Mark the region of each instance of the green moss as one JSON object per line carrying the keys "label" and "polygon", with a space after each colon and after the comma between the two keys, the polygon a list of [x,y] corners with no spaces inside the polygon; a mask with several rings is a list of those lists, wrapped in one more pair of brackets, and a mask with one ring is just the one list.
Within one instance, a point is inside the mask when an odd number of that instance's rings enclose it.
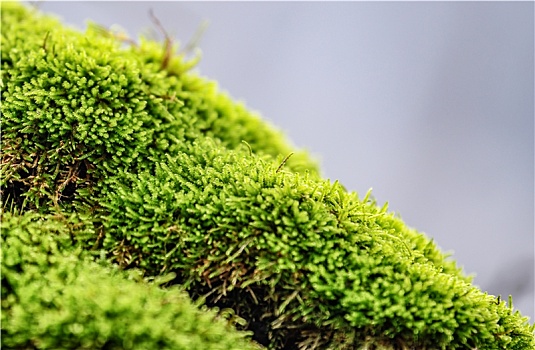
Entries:
{"label": "green moss", "polygon": [[[166,70],[162,70],[161,65],[165,52],[160,45],[144,40],[138,45],[124,49],[122,42],[92,25],[85,34],[63,28],[58,21],[23,8],[18,3],[2,3],[2,79],[4,86],[2,92],[3,164],[3,184],[8,182],[12,196],[17,196],[22,192],[34,207],[39,207],[43,198],[68,201],[76,189],[91,187],[119,169],[133,172],[151,166],[153,159],[159,159],[164,153],[173,153],[178,145],[204,135],[221,140],[223,145],[230,148],[245,147],[242,141],[247,142],[255,153],[276,156],[280,154],[287,155],[292,150],[280,133],[225,95],[217,90],[216,83],[183,71],[192,65],[178,56],[172,58]],[[316,166],[305,153],[299,152],[287,164],[295,170],[316,172]]]}
{"label": "green moss", "polygon": [[[195,62],[171,55],[163,45],[143,39],[135,45],[93,24],[85,34],[62,27],[59,22],[15,3],[2,3],[2,187],[4,206],[11,211],[38,211],[48,223],[52,212],[61,217],[79,216],[82,229],[53,253],[53,262],[37,257],[44,265],[33,271],[34,262],[23,260],[7,274],[10,282],[2,294],[2,307],[8,315],[22,315],[19,322],[5,320],[8,343],[22,344],[29,339],[41,339],[37,347],[53,346],[67,338],[81,347],[94,336],[93,329],[105,329],[113,344],[132,344],[144,349],[140,334],[150,334],[147,341],[175,344],[167,333],[186,302],[182,294],[136,282],[104,263],[96,264],[85,256],[103,250],[104,258],[125,269],[134,267],[148,278],[175,276],[164,285],[180,285],[191,297],[221,309],[229,309],[245,321],[244,328],[254,331],[254,339],[272,349],[396,349],[406,348],[459,349],[534,349],[534,327],[503,301],[480,291],[427,237],[410,228],[371,199],[347,192],[340,184],[321,179],[313,161],[303,152],[296,152],[277,130],[219,91],[216,84],[188,71]],[[118,329],[111,314],[91,305],[130,305],[127,314],[143,321]],[[48,248],[48,228],[26,230],[38,252]],[[36,326],[32,315],[48,314],[49,308],[57,330],[50,332]],[[142,300],[149,305],[161,305],[161,298],[177,298],[175,309],[132,308]],[[78,337],[80,326],[57,327],[64,315],[87,315],[82,321],[74,318],[73,324],[86,324]],[[93,268],[106,286],[105,293],[95,294],[101,287],[84,278]],[[1,267],[17,254],[18,243],[8,243]],[[85,310],[76,309],[72,297],[87,289]],[[201,319],[204,326],[214,320],[214,315],[190,312]],[[15,285],[27,299],[11,297]],[[183,341],[196,341],[193,335],[179,335]],[[228,345],[242,336],[232,332]],[[162,318],[161,329],[149,321]],[[8,216],[5,222],[27,219]],[[25,337],[16,335],[19,328],[24,330]],[[123,291],[133,289],[131,297]]]}
{"label": "green moss", "polygon": [[104,201],[105,227],[104,249],[113,252],[114,260],[121,265],[139,267],[151,276],[166,271],[178,271],[177,282],[183,284],[193,296],[207,296],[208,304],[230,307],[252,323],[271,325],[263,332],[256,330],[257,339],[267,339],[272,348],[281,348],[289,342],[303,346],[339,349],[354,349],[366,343],[388,347],[401,344],[410,348],[489,348],[497,344],[507,348],[510,339],[497,334],[515,332],[525,345],[534,341],[529,326],[501,302],[472,286],[451,261],[447,261],[431,242],[408,228],[398,219],[366,198],[361,200],[353,193],[347,193],[340,185],[277,169],[277,163],[256,158],[243,151],[228,151],[211,140],[200,140],[187,147],[183,153],[156,164],[155,171],[114,177]]}
{"label": "green moss", "polygon": [[30,212],[22,216],[6,214],[2,216],[2,345],[8,348],[67,349],[209,349],[259,349],[247,340],[245,333],[238,332],[217,316],[214,311],[201,311],[193,304],[185,293],[176,288],[164,289],[153,283],[149,284],[133,273],[128,274],[116,268],[94,262],[83,250],[73,248],[72,239],[78,235],[91,235],[92,228],[75,218],[66,218],[59,215],[42,217]]}

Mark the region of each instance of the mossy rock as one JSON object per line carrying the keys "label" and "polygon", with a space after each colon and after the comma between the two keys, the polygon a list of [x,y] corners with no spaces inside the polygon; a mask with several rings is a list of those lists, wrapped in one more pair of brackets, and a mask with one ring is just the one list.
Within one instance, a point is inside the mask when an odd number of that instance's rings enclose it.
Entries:
{"label": "mossy rock", "polygon": [[[233,315],[237,328],[253,331],[253,340],[271,349],[535,349],[534,327],[511,304],[480,291],[430,239],[414,230],[371,198],[346,191],[339,183],[322,179],[314,161],[305,152],[295,150],[280,132],[218,90],[216,84],[189,71],[195,62],[170,53],[170,41],[160,44],[143,39],[136,43],[93,24],[84,34],[61,26],[60,22],[16,3],[2,3],[2,161],[3,227],[17,220],[43,223],[56,218],[76,217],[82,230],[72,230],[69,242],[52,254],[55,263],[41,266],[41,276],[55,284],[38,289],[44,282],[38,280],[16,292],[2,289],[2,315],[24,308],[26,321],[59,303],[67,313],[91,315],[95,325],[87,324],[88,332],[102,324],[113,330],[100,338],[136,348],[148,347],[137,337],[146,325],[150,340],[173,343],[165,333],[176,326],[173,313],[188,303],[183,298],[154,318],[159,327],[144,323],[120,325],[98,308],[79,310],[72,304],[72,290],[99,288],[85,278],[91,269],[98,269],[110,299],[83,294],[88,303],[105,303],[132,287],[132,299],[120,299],[132,307],[140,297],[152,306],[176,292],[165,288],[182,288],[193,300]],[[47,334],[46,339],[28,323],[18,328],[3,318],[2,342],[6,344],[57,344],[65,339],[81,348],[88,338],[80,319],[66,320],[61,332]],[[3,243],[3,266],[12,278],[30,281],[40,275],[29,276],[23,259],[16,270],[4,266],[13,254],[10,243]],[[145,279],[161,280],[160,287],[129,279],[110,265],[141,272]],[[26,232],[37,245],[48,244],[49,230],[45,223]],[[215,319],[212,311],[189,311],[187,317],[214,321],[214,338],[224,321]],[[232,329],[220,348],[230,349],[235,338],[241,341],[244,335]],[[77,268],[65,276],[69,264]]]}

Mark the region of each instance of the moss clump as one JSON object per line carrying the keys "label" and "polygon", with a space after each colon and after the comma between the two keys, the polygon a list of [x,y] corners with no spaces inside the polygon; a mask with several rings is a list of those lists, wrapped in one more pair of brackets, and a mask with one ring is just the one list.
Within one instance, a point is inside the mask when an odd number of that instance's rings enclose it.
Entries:
{"label": "moss clump", "polygon": [[491,348],[498,345],[506,348],[512,339],[526,345],[534,340],[529,327],[503,303],[473,287],[451,261],[447,261],[432,243],[367,198],[360,200],[355,194],[346,192],[339,184],[309,178],[305,175],[277,170],[277,164],[256,159],[241,151],[228,151],[209,139],[188,145],[183,152],[156,164],[154,171],[114,177],[110,185],[116,191],[106,193],[103,210],[105,214],[103,246],[121,266],[137,266],[152,276],[167,271],[178,271],[177,282],[184,285],[193,296],[207,295],[209,304],[231,308],[251,323],[257,339],[276,348],[311,348],[354,349],[364,346],[435,348],[439,344],[445,348]]}
{"label": "moss clump", "polygon": [[[32,208],[40,207],[42,197],[46,208],[49,197],[57,201],[68,202],[76,197],[75,192],[81,189],[91,189],[103,179],[120,170],[134,172],[152,166],[152,162],[167,153],[174,154],[177,146],[203,135],[220,140],[226,148],[245,147],[242,141],[246,142],[259,154],[270,155],[287,154],[293,151],[277,131],[246,110],[244,106],[232,102],[229,97],[218,92],[216,83],[185,72],[191,65],[180,57],[172,57],[164,70],[160,65],[166,52],[159,44],[142,40],[141,44],[124,49],[123,43],[112,36],[103,34],[98,26],[91,26],[85,34],[62,27],[58,21],[29,10],[15,3],[2,3],[2,81],[3,181],[8,187],[6,194],[16,199],[27,198]],[[295,170],[317,172],[316,166],[304,152],[298,152],[287,164]]]}
{"label": "moss clump", "polygon": [[80,249],[73,249],[73,237],[80,235],[92,235],[92,229],[78,219],[59,216],[40,216],[34,213],[27,213],[23,216],[6,214],[2,218],[2,348],[33,349],[221,349],[259,349],[246,339],[247,334],[235,331],[224,320],[218,319],[214,311],[201,311],[191,302],[186,293],[175,288],[163,290],[155,283],[147,284],[140,276],[94,262],[86,252]]}
{"label": "moss clump", "polygon": [[[164,285],[179,285],[192,296],[220,309],[230,308],[254,334],[253,339],[271,349],[400,349],[404,348],[463,349],[534,349],[534,327],[503,301],[480,291],[428,238],[409,227],[369,198],[346,192],[340,184],[321,179],[313,161],[302,151],[288,158],[293,150],[279,132],[217,90],[217,85],[188,71],[192,63],[179,56],[171,56],[165,46],[145,40],[131,47],[94,25],[84,34],[64,28],[56,21],[14,3],[2,3],[2,123],[3,127],[2,188],[5,207],[10,211],[37,212],[45,218],[78,216],[85,230],[58,251],[76,251],[45,268],[52,276],[65,275],[65,265],[75,260],[82,276],[95,266],[100,266],[103,281],[109,276],[109,291],[96,303],[107,303],[127,287],[137,290],[133,295],[156,305],[169,291],[138,285],[105,264],[113,262],[125,269],[134,267],[148,278],[173,275]],[[28,316],[53,306],[31,287],[20,292],[33,308],[16,299],[1,298],[7,314],[24,306]],[[135,335],[143,333],[118,330],[114,340],[144,347]],[[6,333],[8,342],[22,339],[31,342],[39,338],[28,326],[23,333]],[[105,314],[90,309],[96,324],[117,324]],[[85,341],[73,325],[63,328],[71,341]],[[77,277],[66,279],[54,279],[51,296]],[[102,250],[105,260],[98,265],[83,255]],[[15,269],[12,278],[31,280],[25,269]],[[30,230],[30,237],[48,235],[46,228]],[[174,312],[173,308],[161,318],[166,325]],[[60,302],[71,310],[68,292]],[[24,219],[17,216],[6,216],[5,222]],[[37,245],[46,244],[44,239],[36,238]],[[54,334],[45,341],[55,342]],[[130,306],[128,297],[121,301]]]}

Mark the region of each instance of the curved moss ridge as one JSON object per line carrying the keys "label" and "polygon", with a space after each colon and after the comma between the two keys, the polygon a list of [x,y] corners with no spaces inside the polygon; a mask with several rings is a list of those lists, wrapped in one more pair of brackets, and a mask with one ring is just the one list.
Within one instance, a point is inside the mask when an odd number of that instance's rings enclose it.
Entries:
{"label": "curved moss ridge", "polygon": [[411,229],[367,197],[360,199],[337,184],[319,178],[311,161],[303,154],[282,160],[291,150],[279,133],[217,91],[216,85],[186,71],[192,65],[177,56],[166,62],[163,46],[145,41],[129,48],[110,34],[94,28],[84,35],[61,27],[58,22],[12,3],[2,3],[2,190],[10,205],[47,212],[52,209],[88,211],[88,225],[95,225],[98,234],[80,240],[105,247],[111,258],[124,266],[136,266],[150,276],[173,272],[193,297],[205,297],[208,304],[233,308],[255,333],[255,339],[273,349],[318,349],[397,348],[534,349],[533,326],[501,301],[478,290],[426,237]]}
{"label": "curved moss ridge", "polygon": [[[216,84],[186,71],[193,65],[179,56],[171,58],[164,68],[162,63],[166,54],[161,45],[143,40],[141,44],[124,48],[125,44],[97,26],[91,26],[85,34],[64,28],[57,20],[41,15],[18,4],[2,2],[1,58],[2,62],[2,126],[3,132],[2,185],[12,197],[27,196],[33,206],[39,206],[42,198],[54,198],[56,202],[70,200],[77,189],[88,188],[119,169],[133,172],[151,165],[150,158],[159,159],[162,154],[175,152],[177,144],[193,140],[202,135],[220,139],[223,145],[230,148],[245,147],[244,141],[258,154],[276,156],[289,154],[292,150],[280,133],[259,118],[218,90]],[[298,152],[288,162],[288,166],[297,171],[307,170],[317,173],[316,166],[304,152]]]}
{"label": "curved moss ridge", "polygon": [[186,293],[175,288],[163,289],[156,284],[146,284],[133,274],[128,275],[123,271],[94,262],[81,250],[72,248],[72,237],[81,234],[92,234],[85,224],[58,216],[40,216],[30,212],[20,216],[6,214],[2,215],[2,281],[1,285],[2,299],[2,348],[69,349],[215,349],[260,349],[247,339],[248,334],[234,330],[226,321],[217,318],[215,311],[201,310],[192,304]]}
{"label": "curved moss ridge", "polygon": [[179,280],[193,295],[209,294],[207,302],[235,309],[239,315],[254,324],[269,324],[265,330],[255,329],[255,337],[274,348],[302,348],[357,349],[365,344],[386,347],[462,349],[534,348],[533,330],[520,315],[492,296],[483,293],[463,278],[452,262],[448,262],[432,243],[366,198],[359,200],[355,194],[346,192],[336,183],[311,179],[304,175],[276,170],[277,166],[239,151],[228,151],[211,140],[198,140],[177,156],[156,164],[155,171],[126,175],[109,179],[116,191],[107,193],[104,247],[113,252],[116,261],[122,265],[139,267],[151,275],[169,271],[179,271]]}

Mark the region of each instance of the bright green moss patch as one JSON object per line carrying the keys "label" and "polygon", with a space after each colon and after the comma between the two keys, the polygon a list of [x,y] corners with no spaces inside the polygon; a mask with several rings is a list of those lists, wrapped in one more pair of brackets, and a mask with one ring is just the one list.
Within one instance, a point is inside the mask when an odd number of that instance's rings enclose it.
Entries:
{"label": "bright green moss patch", "polygon": [[[159,158],[166,153],[173,153],[178,144],[191,141],[204,134],[221,140],[229,148],[242,147],[245,140],[256,153],[275,156],[290,153],[291,149],[279,133],[218,90],[216,84],[191,73],[181,72],[191,66],[180,57],[172,58],[166,71],[161,69],[164,52],[161,46],[143,40],[142,44],[125,49],[123,42],[104,34],[93,25],[85,34],[63,28],[59,22],[26,9],[15,3],[2,3],[2,88],[3,176],[2,183],[7,183],[11,197],[28,197],[30,205],[38,207],[42,198],[52,198],[56,201],[70,201],[76,189],[91,187],[102,179],[118,170],[135,171],[150,166],[149,158]],[[317,171],[312,161],[302,152],[291,158],[287,165],[296,169]]]}
{"label": "bright green moss patch", "polygon": [[212,311],[200,311],[189,299],[185,293],[174,288],[164,290],[153,284],[147,284],[134,274],[129,275],[115,268],[93,262],[89,256],[79,249],[72,249],[73,236],[90,234],[91,228],[84,228],[84,224],[58,216],[41,217],[32,213],[21,216],[3,215],[2,223],[2,346],[8,348],[67,349],[234,349],[239,350],[260,348],[246,339],[246,334],[236,331]]}
{"label": "bright green moss patch", "polygon": [[497,304],[494,297],[484,294],[462,277],[452,262],[447,262],[430,241],[419,239],[396,218],[366,199],[362,200],[344,190],[336,183],[311,179],[304,175],[277,170],[277,164],[258,159],[244,152],[226,150],[210,140],[195,142],[182,153],[156,165],[154,173],[147,172],[112,178],[114,191],[107,194],[104,246],[122,266],[137,266],[152,275],[168,271],[178,271],[178,282],[185,285],[194,297],[208,294],[207,302],[233,308],[242,317],[255,324],[269,324],[265,331],[255,330],[256,339],[267,339],[273,348],[283,348],[290,341],[296,347],[354,349],[366,343],[393,347],[397,344],[420,348],[483,348],[496,344],[507,347],[510,339],[497,334],[519,331],[518,336],[527,344],[533,341],[530,329],[501,302]]}
{"label": "bright green moss patch", "polygon": [[[534,327],[503,301],[480,291],[427,237],[410,228],[371,199],[347,192],[341,185],[321,178],[314,163],[306,153],[294,151],[280,133],[219,90],[216,84],[188,71],[195,62],[170,54],[165,45],[142,39],[137,44],[93,24],[85,34],[65,28],[57,21],[15,3],[2,3],[2,140],[1,185],[4,214],[2,222],[2,343],[9,347],[229,349],[253,346],[211,311],[195,309],[177,286],[196,298],[243,321],[238,327],[254,332],[253,339],[271,349],[534,349]],[[134,278],[118,268],[111,268],[104,260],[124,269],[135,267],[145,278]],[[162,289],[143,280],[163,278],[171,289]],[[102,253],[101,264],[90,257]]]}

